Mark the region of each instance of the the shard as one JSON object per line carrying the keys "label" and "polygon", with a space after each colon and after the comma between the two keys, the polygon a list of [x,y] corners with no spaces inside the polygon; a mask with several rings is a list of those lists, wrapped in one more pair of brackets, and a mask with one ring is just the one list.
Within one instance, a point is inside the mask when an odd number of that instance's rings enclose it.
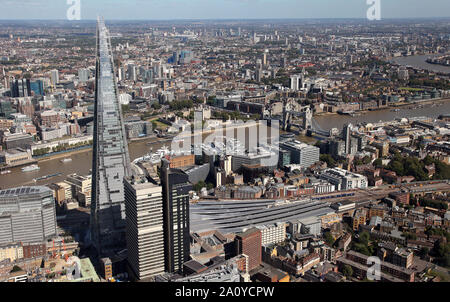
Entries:
{"label": "the shard", "polygon": [[91,239],[98,252],[102,256],[126,247],[125,234],[126,221],[125,219],[124,176],[130,176],[128,145],[127,145],[121,108],[118,98],[118,91],[114,68],[114,62],[111,47],[110,35],[103,20],[99,18],[97,26],[96,69],[94,128],[93,162],[92,171],[91,231]]}

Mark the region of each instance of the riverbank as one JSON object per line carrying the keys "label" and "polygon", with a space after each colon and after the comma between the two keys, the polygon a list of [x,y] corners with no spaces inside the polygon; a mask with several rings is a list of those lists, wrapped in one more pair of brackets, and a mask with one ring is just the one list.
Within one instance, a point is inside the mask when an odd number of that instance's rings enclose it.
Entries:
{"label": "riverbank", "polygon": [[[450,101],[445,101],[435,105],[423,105],[413,104],[404,107],[398,110],[389,109],[381,110],[376,110],[355,116],[345,115],[340,115],[336,114],[332,115],[314,116],[314,123],[324,131],[328,131],[334,128],[341,129],[346,124],[350,123],[354,125],[361,123],[374,123],[397,120],[404,118],[423,117],[428,117],[432,119],[436,119],[444,113],[450,112]],[[411,109],[412,107],[416,109]]]}
{"label": "riverbank", "polygon": [[[389,110],[406,107],[416,105],[426,105],[436,103],[444,103],[450,101],[450,98],[446,98],[444,99],[435,99],[423,100],[408,102],[407,103],[403,102],[391,105],[391,106],[380,108],[373,110],[360,110],[354,112],[358,114],[362,115],[375,111]],[[336,112],[320,112],[313,115],[319,117],[328,116],[343,115]]]}
{"label": "riverbank", "polygon": [[60,153],[54,155],[50,155],[40,158],[37,159],[38,162],[43,162],[63,158],[69,157],[73,155],[87,152],[92,151],[92,147],[88,147],[90,148],[86,148]]}

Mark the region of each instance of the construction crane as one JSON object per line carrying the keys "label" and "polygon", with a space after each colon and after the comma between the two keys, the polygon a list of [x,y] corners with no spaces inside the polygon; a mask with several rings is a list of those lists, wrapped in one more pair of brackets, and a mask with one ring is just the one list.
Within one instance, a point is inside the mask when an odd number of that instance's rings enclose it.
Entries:
{"label": "construction crane", "polygon": [[52,258],[55,258],[55,244],[53,239],[52,242],[53,246],[52,251]]}
{"label": "construction crane", "polygon": [[64,238],[62,238],[62,243],[64,251],[64,256],[66,261],[67,261],[69,257],[68,255],[64,241]]}
{"label": "construction crane", "polygon": [[[63,254],[66,261],[67,261],[68,257],[69,258],[65,244],[64,240],[62,237],[61,243],[63,247],[64,252],[62,252],[58,253],[62,256]],[[52,251],[52,257],[54,260],[58,256],[55,251],[56,250],[55,246],[55,242],[56,241],[52,240],[52,246],[53,244]]]}

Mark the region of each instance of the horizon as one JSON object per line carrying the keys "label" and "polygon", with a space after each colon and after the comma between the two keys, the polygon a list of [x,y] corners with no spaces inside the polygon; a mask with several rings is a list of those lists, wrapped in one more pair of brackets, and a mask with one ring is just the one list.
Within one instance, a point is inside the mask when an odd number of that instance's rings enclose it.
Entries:
{"label": "horizon", "polygon": [[[80,0],[80,20],[95,20],[96,15],[101,14],[107,20],[127,21],[132,20],[152,20],[159,21],[182,20],[247,20],[286,19],[364,19],[369,6],[365,0],[318,0],[313,2],[308,0],[192,0],[188,2],[184,0],[90,0]],[[61,20],[66,19],[69,8],[73,6],[77,0],[71,0],[68,5],[66,0],[23,0],[19,1],[7,0],[0,0],[1,9],[0,14],[0,20]],[[427,2],[420,0],[380,0],[381,6],[381,19],[411,19],[450,18],[450,1],[444,0],[434,0]]]}
{"label": "horizon", "polygon": [[[362,21],[368,22],[367,18],[335,17],[327,17],[319,18],[315,17],[305,18],[255,18],[248,17],[250,18],[187,18],[165,19],[141,19],[137,18],[133,19],[112,19],[104,18],[106,22],[111,21],[150,21],[154,22],[177,21],[310,21],[314,20],[318,21],[325,20],[339,20]],[[23,19],[1,19],[0,17],[0,22],[7,21],[48,21],[77,23],[90,22],[97,22],[97,19],[68,20],[63,18],[61,19],[41,19],[37,18]],[[380,20],[375,20],[370,22],[381,23],[384,21],[407,20],[413,21],[416,20],[450,20],[450,16],[446,17],[438,17],[400,17],[384,18]]]}

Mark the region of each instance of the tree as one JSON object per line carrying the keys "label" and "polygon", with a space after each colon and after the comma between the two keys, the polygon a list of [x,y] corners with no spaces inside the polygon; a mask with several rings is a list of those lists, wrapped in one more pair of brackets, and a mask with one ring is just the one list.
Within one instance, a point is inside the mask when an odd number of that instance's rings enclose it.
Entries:
{"label": "tree", "polygon": [[192,108],[193,106],[193,101],[191,100],[185,100],[183,101],[174,101],[169,104],[170,109],[173,110],[181,110],[187,108]]}
{"label": "tree", "polygon": [[357,252],[358,252],[367,256],[371,256],[372,254],[368,247],[368,246],[365,245],[360,243],[356,243],[353,245],[353,249]]}
{"label": "tree", "polygon": [[126,104],[122,104],[122,113],[124,114],[130,111],[130,107],[127,103],[127,106]]}
{"label": "tree", "polygon": [[162,109],[161,108],[162,106],[158,103],[153,103],[151,107],[156,110]]}
{"label": "tree", "polygon": [[367,231],[363,232],[359,235],[358,242],[367,246],[369,242],[370,236],[370,235]]}
{"label": "tree", "polygon": [[419,254],[421,258],[425,258],[428,254],[429,252],[429,248],[425,247],[422,247],[419,252]]}
{"label": "tree", "polygon": [[377,158],[373,163],[373,165],[377,168],[381,168],[383,166],[382,161],[382,159],[381,158]]}
{"label": "tree", "polygon": [[348,278],[352,276],[353,274],[353,270],[351,266],[347,264],[345,265],[344,266],[342,270],[342,274],[343,272],[344,276]]}
{"label": "tree", "polygon": [[332,235],[331,236],[331,231],[330,233],[329,231],[324,233],[324,239],[327,244],[327,245],[332,246],[333,246],[333,245],[335,241]]}
{"label": "tree", "polygon": [[336,163],[332,156],[329,154],[321,154],[320,157],[320,161],[326,162],[328,167],[332,168],[336,166]]}
{"label": "tree", "polygon": [[193,187],[196,192],[200,192],[202,188],[207,187],[207,184],[203,181],[199,181],[198,183],[193,186]]}
{"label": "tree", "polygon": [[390,169],[395,172],[396,172],[397,175],[404,175],[404,171],[402,163],[397,161],[395,161],[390,165]]}
{"label": "tree", "polygon": [[10,272],[12,273],[15,272],[22,271],[22,268],[16,265],[15,264]]}

